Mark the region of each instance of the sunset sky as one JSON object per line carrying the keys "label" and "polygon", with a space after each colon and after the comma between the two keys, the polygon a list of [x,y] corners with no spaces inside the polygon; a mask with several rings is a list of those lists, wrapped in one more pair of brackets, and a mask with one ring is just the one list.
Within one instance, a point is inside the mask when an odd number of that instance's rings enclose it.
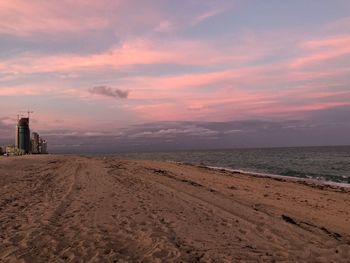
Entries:
{"label": "sunset sky", "polygon": [[[289,1],[273,0],[237,1],[203,0],[147,0],[143,1],[123,0],[67,0],[55,1],[33,0],[0,1],[0,143],[10,143],[13,137],[16,116],[19,111],[34,110],[31,128],[50,138],[52,149],[83,147],[97,140],[105,143],[113,141],[117,148],[119,139],[138,145],[155,138],[159,145],[177,142],[187,143],[192,137],[201,137],[208,147],[223,147],[227,141],[237,140],[231,147],[307,145],[309,138],[316,138],[311,145],[350,144],[350,17],[350,0],[297,0]],[[261,133],[271,128],[279,131],[278,143],[273,144],[273,137],[265,144],[257,141],[267,137]],[[250,128],[253,122],[258,136],[244,137],[241,133]],[[293,140],[289,144],[282,135],[291,133]]]}

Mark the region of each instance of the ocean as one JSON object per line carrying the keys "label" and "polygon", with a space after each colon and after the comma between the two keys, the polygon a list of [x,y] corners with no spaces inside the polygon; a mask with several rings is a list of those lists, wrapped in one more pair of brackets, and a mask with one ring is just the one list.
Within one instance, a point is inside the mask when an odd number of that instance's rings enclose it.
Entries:
{"label": "ocean", "polygon": [[252,173],[304,178],[314,179],[322,181],[350,184],[350,146],[328,146],[326,147],[297,147],[275,148],[245,149],[186,151],[147,153],[118,154],[116,158],[129,159],[139,159],[154,160],[171,161],[219,168],[223,168],[245,172]]}

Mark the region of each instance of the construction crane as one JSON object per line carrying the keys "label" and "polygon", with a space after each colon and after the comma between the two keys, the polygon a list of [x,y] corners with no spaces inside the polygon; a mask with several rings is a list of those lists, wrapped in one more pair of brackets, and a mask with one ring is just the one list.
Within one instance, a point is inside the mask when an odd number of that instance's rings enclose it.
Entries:
{"label": "construction crane", "polygon": [[[30,114],[34,113],[34,111],[26,110],[28,111],[20,111],[20,113],[28,113],[27,114],[28,118],[30,118]],[[22,115],[23,114],[21,114],[21,115]]]}
{"label": "construction crane", "polygon": [[19,122],[19,118],[25,115],[23,114],[26,113],[27,113],[28,121],[29,123],[30,118],[30,114],[34,113],[34,111],[26,110],[28,111],[22,111],[18,112],[21,113],[17,115],[18,120]]}

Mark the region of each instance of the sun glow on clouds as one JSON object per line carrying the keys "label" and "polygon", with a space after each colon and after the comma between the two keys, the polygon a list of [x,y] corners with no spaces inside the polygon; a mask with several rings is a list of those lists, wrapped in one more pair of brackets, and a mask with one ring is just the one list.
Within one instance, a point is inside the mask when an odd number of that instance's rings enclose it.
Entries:
{"label": "sun glow on clouds", "polygon": [[[126,115],[130,122],[192,120],[223,121],[250,118],[268,118],[349,105],[350,37],[344,29],[349,28],[349,17],[338,17],[316,28],[317,34],[302,28],[280,28],[272,26],[260,28],[258,23],[249,27],[233,19],[240,14],[239,7],[226,1],[184,1],[180,3],[187,12],[179,12],[172,1],[150,1],[147,5],[138,1],[62,1],[52,2],[15,0],[0,2],[0,38],[11,43],[0,48],[0,103],[5,106],[21,97],[31,98],[31,103],[40,105],[47,114],[42,118],[49,120],[60,115],[68,119],[59,124],[70,128],[77,122],[81,128],[93,124],[100,125],[100,118],[113,122],[115,116]],[[74,101],[74,107],[85,110],[76,110],[72,116],[60,103],[65,100]],[[88,45],[93,46],[103,43],[103,48],[96,50],[72,51],[71,47]],[[58,48],[54,51],[44,49],[54,41]],[[15,114],[5,107],[0,114],[4,116]],[[208,28],[205,35],[201,30],[204,23]],[[50,97],[51,104],[40,103]],[[57,123],[48,121],[48,126],[55,127]],[[93,91],[93,87],[107,87],[98,90]],[[232,21],[227,19],[228,15],[232,16]]]}

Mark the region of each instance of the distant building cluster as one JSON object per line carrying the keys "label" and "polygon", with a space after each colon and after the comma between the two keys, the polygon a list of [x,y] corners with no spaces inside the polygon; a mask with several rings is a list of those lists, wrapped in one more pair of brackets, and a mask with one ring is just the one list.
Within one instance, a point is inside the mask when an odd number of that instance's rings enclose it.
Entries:
{"label": "distant building cluster", "polygon": [[0,154],[10,156],[15,156],[29,154],[48,154],[47,147],[47,141],[40,137],[38,133],[34,132],[30,134],[29,120],[29,116],[26,118],[20,118],[16,126],[15,145],[9,145],[4,147],[4,149],[0,148]]}

